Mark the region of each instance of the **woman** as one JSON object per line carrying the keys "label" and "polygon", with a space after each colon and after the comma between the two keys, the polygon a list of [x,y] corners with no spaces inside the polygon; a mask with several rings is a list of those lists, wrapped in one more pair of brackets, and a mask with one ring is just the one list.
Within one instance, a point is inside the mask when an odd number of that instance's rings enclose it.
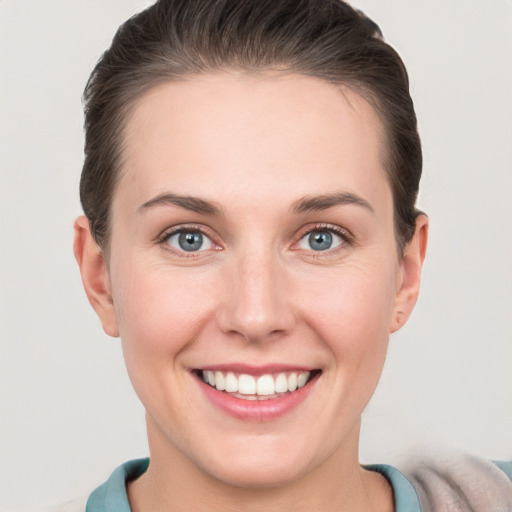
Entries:
{"label": "woman", "polygon": [[[85,216],[75,222],[75,250],[86,292],[108,335],[121,337],[128,373],[146,411],[150,459],[123,464],[88,500],[87,511],[232,510],[333,510],[420,511],[419,493],[426,511],[432,496],[390,466],[360,467],[358,457],[360,417],[378,382],[390,335],[406,323],[418,295],[428,231],[427,217],[415,208],[421,170],[421,149],[406,71],[398,55],[384,42],[376,25],[341,1],[206,1],[164,0],[125,23],[92,74],[86,90],[86,155],[80,187]],[[490,465],[483,468],[500,491],[493,496],[505,507],[512,504],[505,469]]]}

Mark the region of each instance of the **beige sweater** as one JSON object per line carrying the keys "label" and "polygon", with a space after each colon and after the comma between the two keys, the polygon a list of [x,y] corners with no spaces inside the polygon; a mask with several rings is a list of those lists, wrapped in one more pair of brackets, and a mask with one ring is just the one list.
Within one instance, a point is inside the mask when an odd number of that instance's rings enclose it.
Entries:
{"label": "beige sweater", "polygon": [[414,462],[402,470],[416,489],[421,502],[422,512],[512,512],[512,482],[504,472],[490,461],[472,456],[466,455],[449,456],[451,457],[438,457]]}
{"label": "beige sweater", "polygon": [[44,512],[85,512],[87,499],[88,498],[84,497],[60,505],[47,510]]}

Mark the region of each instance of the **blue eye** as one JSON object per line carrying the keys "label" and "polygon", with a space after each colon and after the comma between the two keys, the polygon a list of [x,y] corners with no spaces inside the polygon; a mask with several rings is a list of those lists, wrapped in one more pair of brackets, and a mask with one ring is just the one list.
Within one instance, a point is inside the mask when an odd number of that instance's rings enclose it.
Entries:
{"label": "blue eye", "polygon": [[187,230],[181,230],[171,234],[166,241],[169,245],[175,249],[187,252],[196,252],[211,249],[213,245],[212,241],[205,235],[199,231]]}
{"label": "blue eye", "polygon": [[299,248],[316,251],[324,251],[335,248],[341,245],[344,241],[343,237],[328,229],[317,229],[308,233],[301,238],[299,242]]}

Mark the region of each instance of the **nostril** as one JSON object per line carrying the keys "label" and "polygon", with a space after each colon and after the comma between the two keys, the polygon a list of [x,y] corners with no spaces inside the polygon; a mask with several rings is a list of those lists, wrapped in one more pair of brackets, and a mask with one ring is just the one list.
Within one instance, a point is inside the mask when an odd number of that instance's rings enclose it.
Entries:
{"label": "nostril", "polygon": [[217,323],[220,329],[227,334],[236,335],[240,336],[250,342],[257,343],[273,341],[291,332],[295,321],[293,315],[276,306],[270,307],[266,310],[259,309],[259,311],[250,310],[240,304],[236,304],[228,311],[219,311],[217,315]]}

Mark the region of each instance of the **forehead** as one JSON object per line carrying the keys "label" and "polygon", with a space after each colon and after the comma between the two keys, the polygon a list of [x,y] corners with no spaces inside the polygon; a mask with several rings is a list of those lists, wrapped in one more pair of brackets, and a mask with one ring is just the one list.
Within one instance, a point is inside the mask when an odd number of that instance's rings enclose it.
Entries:
{"label": "forehead", "polygon": [[370,195],[387,185],[382,158],[384,137],[382,123],[371,105],[361,95],[346,87],[330,84],[319,79],[291,74],[258,75],[226,72],[200,76],[157,86],[138,100],[127,121],[125,132],[122,176],[116,196],[128,194],[139,204],[168,189],[180,194],[207,195],[215,192],[216,199],[241,197],[255,201],[273,194],[282,200],[307,193],[329,193],[336,187],[357,193],[361,187]]}

